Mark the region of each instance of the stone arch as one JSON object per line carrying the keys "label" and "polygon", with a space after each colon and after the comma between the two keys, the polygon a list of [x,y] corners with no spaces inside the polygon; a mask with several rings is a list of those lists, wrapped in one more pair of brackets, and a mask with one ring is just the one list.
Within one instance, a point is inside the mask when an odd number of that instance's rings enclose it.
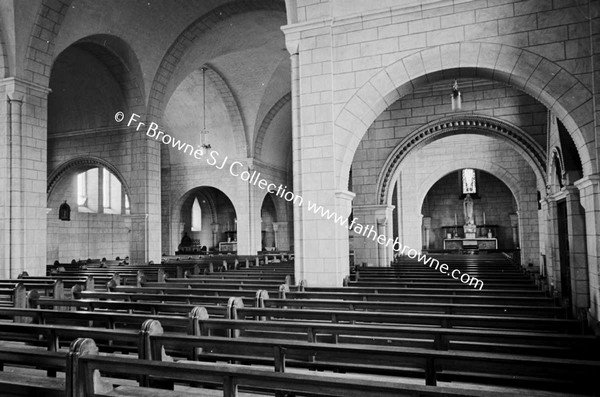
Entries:
{"label": "stone arch", "polygon": [[285,105],[291,101],[291,92],[285,95],[276,102],[267,113],[262,122],[255,136],[256,136],[254,144],[254,157],[259,158],[261,157],[264,139],[268,128],[274,118],[278,113]]}
{"label": "stone arch", "polygon": [[219,73],[208,65],[207,65],[206,75],[210,82],[215,85],[216,88],[225,105],[233,127],[233,134],[236,144],[237,154],[241,156],[248,156],[248,138],[245,132],[246,131],[237,101],[227,83]]}
{"label": "stone arch", "polygon": [[568,130],[578,149],[585,175],[593,174],[596,170],[594,165],[595,153],[589,149],[587,142],[592,142],[594,138],[592,94],[588,88],[568,72],[554,63],[532,52],[506,45],[490,43],[465,42],[458,44],[448,44],[434,47],[408,55],[384,68],[363,85],[340,109],[335,118],[335,128],[341,133],[337,134],[335,151],[342,153],[341,165],[336,174],[339,188],[345,187],[355,151],[368,128],[379,114],[398,99],[412,92],[416,86],[444,79],[463,77],[473,77],[489,79],[505,83],[525,92],[542,103],[556,114]]}
{"label": "stone arch", "polygon": [[134,204],[131,196],[130,189],[124,177],[117,167],[105,160],[94,156],[82,156],[73,158],[64,162],[55,168],[50,174],[48,178],[47,191],[47,196],[49,199],[54,189],[60,180],[72,170],[76,168],[85,167],[93,168],[94,167],[102,167],[108,169],[111,173],[115,175],[121,184],[123,189],[130,199],[130,203]]}
{"label": "stone arch", "polygon": [[82,38],[70,44],[67,49],[73,46],[77,47],[91,53],[103,64],[107,67],[114,78],[121,88],[125,100],[131,111],[142,112],[145,106],[145,91],[140,63],[137,55],[128,43],[121,38],[117,36],[105,34],[97,34]]}
{"label": "stone arch", "polygon": [[403,159],[415,150],[444,137],[461,133],[466,133],[486,135],[508,142],[530,165],[537,178],[540,191],[544,191],[544,187],[546,183],[546,157],[542,148],[525,132],[516,126],[492,117],[463,114],[442,118],[426,125],[416,130],[405,138],[393,151],[388,158],[378,177],[377,190],[377,195],[378,204],[390,203],[394,184]]}
{"label": "stone arch", "polygon": [[[171,217],[171,222],[178,222],[180,219],[180,211],[183,204],[189,197],[193,192],[203,188],[208,188],[213,189],[220,192],[227,197],[230,201],[236,213],[239,213],[239,209],[236,208],[236,204],[231,195],[224,191],[220,188],[216,186],[209,184],[201,184],[203,185],[188,187],[190,186],[182,187],[176,191],[175,196],[177,198],[172,204],[169,210]],[[216,215],[216,209],[214,213]]]}
{"label": "stone arch", "polygon": [[206,32],[210,30],[219,23],[232,16],[248,12],[264,10],[279,11],[285,12],[285,3],[274,0],[261,0],[257,1],[243,0],[238,0],[215,8],[198,19],[184,30],[175,40],[163,58],[158,68],[150,90],[148,109],[150,114],[156,117],[162,114],[162,110],[164,107],[165,94],[167,86],[181,59],[191,46]]}
{"label": "stone arch", "polygon": [[422,181],[417,190],[418,197],[417,201],[421,206],[427,194],[436,182],[449,173],[455,172],[464,168],[473,168],[488,172],[496,177],[504,183],[509,188],[513,195],[518,207],[522,196],[522,190],[519,186],[518,180],[506,169],[492,162],[485,161],[480,159],[470,159],[467,158],[454,161],[450,168],[447,164],[439,165],[426,179]]}
{"label": "stone arch", "polygon": [[44,86],[48,86],[51,70],[50,65],[54,56],[55,40],[65,16],[73,0],[43,0],[40,5],[37,14],[36,20],[32,28],[25,58],[25,70],[26,76],[33,82]]}

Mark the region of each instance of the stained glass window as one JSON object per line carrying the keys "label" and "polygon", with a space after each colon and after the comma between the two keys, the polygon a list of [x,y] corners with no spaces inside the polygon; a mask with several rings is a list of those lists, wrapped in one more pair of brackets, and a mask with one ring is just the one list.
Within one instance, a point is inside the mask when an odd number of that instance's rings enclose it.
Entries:
{"label": "stained glass window", "polygon": [[476,194],[476,175],[474,169],[462,169],[462,194]]}

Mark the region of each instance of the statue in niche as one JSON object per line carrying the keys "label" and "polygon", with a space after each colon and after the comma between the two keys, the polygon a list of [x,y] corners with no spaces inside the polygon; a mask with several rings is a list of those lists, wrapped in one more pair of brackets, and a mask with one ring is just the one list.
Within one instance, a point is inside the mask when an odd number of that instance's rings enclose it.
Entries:
{"label": "statue in niche", "polygon": [[473,213],[473,201],[470,195],[471,194],[467,194],[465,198],[463,203],[465,222],[466,225],[472,225],[474,224]]}
{"label": "statue in niche", "polygon": [[467,194],[463,202],[464,213],[465,221],[465,225],[463,226],[465,238],[471,239],[476,237],[476,227],[474,223],[473,214],[473,201],[470,195],[471,194]]}
{"label": "statue in niche", "polygon": [[69,205],[68,205],[66,199],[63,204],[60,205],[59,210],[59,220],[64,221],[70,221],[70,214],[71,210]]}

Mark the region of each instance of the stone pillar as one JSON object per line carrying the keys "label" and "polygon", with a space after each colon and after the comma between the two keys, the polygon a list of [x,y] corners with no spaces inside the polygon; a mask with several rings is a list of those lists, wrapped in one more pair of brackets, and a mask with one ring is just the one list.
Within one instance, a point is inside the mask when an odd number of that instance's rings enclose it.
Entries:
{"label": "stone pillar", "polygon": [[575,185],[579,191],[580,202],[585,212],[585,224],[586,246],[590,300],[590,308],[588,312],[588,322],[594,328],[597,335],[600,335],[600,326],[598,322],[600,318],[600,258],[598,252],[598,236],[600,233],[600,175],[594,174],[583,178],[575,182]]}
{"label": "stone pillar", "polygon": [[218,249],[219,237],[219,223],[212,223],[211,226],[212,226],[213,242],[213,248]]}
{"label": "stone pillar", "polygon": [[[130,214],[132,233],[131,239],[132,245],[132,254],[130,257],[130,264],[147,264],[152,259],[147,255],[148,251],[149,238],[148,233],[148,214]],[[154,263],[160,263],[160,259],[159,261]]]}
{"label": "stone pillar", "polygon": [[575,186],[571,185],[565,188],[566,194],[567,216],[569,239],[568,237],[571,278],[572,304],[573,313],[577,315],[582,310],[586,312],[590,305],[587,253],[585,213],[583,208],[580,203],[580,198],[579,191]]}
{"label": "stone pillar", "polygon": [[290,242],[288,237],[289,233],[288,226],[288,222],[273,222],[273,228],[275,231],[276,245],[279,251],[290,251]]}
{"label": "stone pillar", "polygon": [[552,198],[548,196],[547,203],[547,218],[546,222],[547,232],[547,268],[548,272],[547,276],[552,293],[557,293],[560,289],[560,271],[558,243],[557,224],[557,220],[556,218],[557,214],[556,201]]}
{"label": "stone pillar", "polygon": [[519,240],[520,242],[519,231],[519,224],[518,213],[511,213],[510,215],[509,213],[511,227],[512,237],[512,239],[514,247],[518,248],[520,247]]}
{"label": "stone pillar", "polygon": [[430,243],[430,237],[431,221],[431,217],[423,217],[423,225],[424,241],[423,248],[428,249],[429,249]]}
{"label": "stone pillar", "polygon": [[391,245],[387,246],[377,243],[377,236],[382,235],[388,238],[392,238],[391,227],[393,206],[387,205],[365,205],[363,206],[355,206],[353,209],[353,215],[356,219],[356,223],[362,225],[363,229],[361,233],[356,233],[357,229],[355,228],[353,234],[355,253],[355,263],[358,264],[366,263],[378,266],[388,266],[393,257],[393,249]]}
{"label": "stone pillar", "polygon": [[[161,171],[160,142],[153,139],[147,139],[145,134],[133,134],[133,138],[129,143],[132,156],[132,168],[130,180],[132,227],[132,235],[130,259],[130,263],[147,263],[151,260],[160,264],[161,256]],[[146,120],[146,125],[150,125],[150,122],[158,122],[154,120]]]}
{"label": "stone pillar", "polygon": [[0,79],[0,138],[0,180],[3,186],[1,219],[3,227],[0,245],[2,252],[2,273],[4,277],[15,277],[24,270],[31,275],[45,275],[47,251],[47,219],[46,214],[47,198],[46,194],[47,180],[47,100],[48,88],[15,78]]}

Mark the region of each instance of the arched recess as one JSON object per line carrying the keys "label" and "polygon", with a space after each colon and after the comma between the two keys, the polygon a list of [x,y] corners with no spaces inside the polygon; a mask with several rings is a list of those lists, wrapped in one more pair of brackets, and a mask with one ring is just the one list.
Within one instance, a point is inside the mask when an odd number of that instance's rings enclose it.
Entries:
{"label": "arched recess", "polygon": [[416,130],[405,138],[388,157],[378,177],[377,191],[378,193],[377,200],[379,204],[390,203],[394,190],[394,182],[397,178],[402,161],[410,153],[434,141],[450,135],[463,134],[473,134],[486,135],[506,141],[527,161],[536,175],[538,182],[538,188],[539,192],[545,192],[546,178],[546,157],[542,148],[528,134],[512,124],[488,116],[464,115],[457,115],[432,122]]}
{"label": "arched recess", "polygon": [[[187,232],[193,240],[198,240],[197,243],[210,249],[218,249],[218,243],[222,241],[227,241],[228,238],[235,239],[235,234],[231,233],[236,231],[237,210],[231,199],[221,190],[215,187],[207,185],[203,185],[195,187],[180,195],[171,208],[171,217],[173,230],[171,230],[171,245],[172,249],[178,246],[183,233]],[[203,211],[206,212],[206,218],[203,217],[203,224],[202,231],[198,233],[191,231],[191,226],[189,221],[191,216],[191,207],[195,198],[205,201]],[[210,219],[210,224],[204,222],[206,219]]]}
{"label": "arched recess", "polygon": [[478,169],[489,173],[493,175],[507,186],[510,190],[515,198],[518,208],[522,199],[522,190],[517,179],[506,169],[492,162],[485,161],[480,159],[474,159],[465,158],[458,159],[450,166],[447,164],[442,164],[429,174],[427,178],[422,181],[418,187],[417,192],[417,202],[422,204],[427,193],[437,181],[449,173],[458,171],[465,168],[469,168]]}
{"label": "arched recess", "polygon": [[253,146],[254,148],[253,152],[255,157],[260,159],[262,155],[263,146],[265,137],[268,129],[274,119],[281,110],[285,105],[291,102],[291,93],[288,93],[278,100],[270,109],[260,125],[255,135],[255,141]]}
{"label": "arched recess", "polygon": [[[473,222],[478,226],[477,237],[483,237],[487,235],[488,230],[481,225],[495,225],[491,231],[493,237],[497,239],[498,249],[518,249],[520,232],[514,226],[512,217],[518,215],[519,203],[512,190],[500,179],[494,175],[480,169],[474,168],[476,179],[477,200],[473,200]],[[444,249],[443,240],[448,237],[444,234],[451,230],[442,228],[455,224],[455,220],[462,224],[464,213],[463,201],[457,197],[461,190],[457,185],[457,178],[460,182],[461,172],[465,167],[458,170],[447,173],[435,182],[425,194],[421,203],[421,215],[429,218],[424,226],[424,235],[423,246],[429,249]],[[456,231],[459,235],[463,235],[463,230],[459,227]]]}
{"label": "arched recess", "polygon": [[[95,157],[77,157],[64,162],[53,171],[48,178],[47,195],[47,215],[45,219],[48,233],[45,247],[49,264],[57,260],[61,262],[69,262],[73,259],[125,257],[131,255],[133,240],[131,217],[131,198],[130,189],[121,172],[111,162]],[[92,205],[85,204],[81,207],[77,201],[79,189],[79,174],[94,168],[98,170],[103,169],[108,172],[94,172],[93,185],[89,179],[83,193],[89,196]],[[65,200],[71,209],[70,220],[66,222],[58,219],[58,209]],[[118,179],[119,184],[114,184],[114,178]]]}
{"label": "arched recess", "polygon": [[177,66],[184,55],[204,33],[211,30],[214,26],[232,16],[253,11],[268,10],[285,12],[285,3],[275,0],[264,0],[254,1],[242,0],[225,4],[216,8],[199,18],[182,32],[175,40],[163,58],[153,81],[150,91],[148,108],[151,115],[156,116],[160,116],[164,110],[166,89]]}
{"label": "arched recess", "polygon": [[[143,114],[145,106],[144,98],[145,94],[140,63],[129,44],[120,38],[112,35],[100,34],[83,38],[73,43],[60,53],[54,60],[51,70],[50,87],[53,91],[49,98],[48,108],[49,112],[48,129],[50,133],[101,127],[120,124],[114,120],[114,111],[121,110],[127,114],[134,113]],[[114,99],[114,93],[106,92],[106,87],[94,87],[103,98],[84,96],[73,84],[82,85],[80,81],[74,80],[79,77],[84,80],[89,79],[90,70],[79,70],[82,68],[87,69],[90,64],[82,64],[83,55],[93,57],[93,62],[106,68],[110,77],[119,86],[122,101]],[[67,119],[83,119],[77,124],[71,123],[66,127],[56,124],[57,113],[66,113]],[[103,105],[103,109],[98,109],[99,104]]]}
{"label": "arched recess", "polygon": [[529,51],[506,45],[490,43],[464,42],[459,44],[448,44],[434,47],[411,54],[391,64],[376,74],[360,88],[340,109],[335,118],[337,152],[343,153],[340,167],[337,171],[338,188],[344,189],[347,185],[347,180],[354,154],[363,136],[376,117],[397,100],[413,91],[415,87],[437,81],[458,78],[482,78],[506,83],[532,96],[554,112],[563,123],[575,143],[581,159],[584,175],[590,175],[597,171],[594,161],[596,155],[586,142],[594,142],[594,135],[592,94],[588,88],[576,78],[558,65]]}
{"label": "arched recess", "polygon": [[50,174],[48,178],[47,191],[47,196],[49,199],[55,187],[61,179],[75,169],[101,167],[108,169],[111,173],[115,175],[121,184],[125,192],[129,197],[131,202],[133,202],[130,192],[130,189],[125,179],[119,170],[109,162],[101,158],[90,156],[79,156],[63,163],[54,169]]}

